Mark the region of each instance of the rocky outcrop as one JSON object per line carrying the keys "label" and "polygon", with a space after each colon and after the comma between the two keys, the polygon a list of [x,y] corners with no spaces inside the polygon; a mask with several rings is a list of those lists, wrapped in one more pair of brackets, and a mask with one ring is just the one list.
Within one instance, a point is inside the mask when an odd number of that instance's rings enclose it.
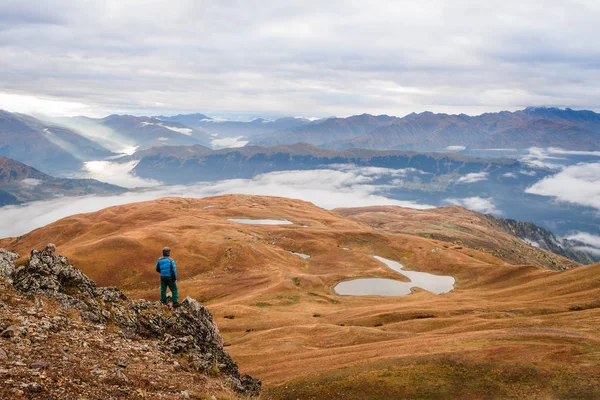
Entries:
{"label": "rocky outcrop", "polygon": [[517,237],[526,243],[531,245],[571,259],[582,264],[591,264],[600,261],[600,257],[596,256],[592,253],[585,252],[580,250],[585,244],[577,241],[566,239],[558,238],[550,231],[540,227],[532,223],[494,217],[490,215],[485,215],[490,223],[500,228],[506,232]]}
{"label": "rocky outcrop", "polygon": [[12,264],[17,255],[0,250],[0,271],[8,271],[14,288],[32,297],[39,295],[56,299],[62,307],[79,310],[81,317],[90,323],[118,327],[125,337],[134,338],[155,339],[160,341],[160,348],[164,351],[173,354],[181,354],[193,369],[199,372],[222,375],[240,394],[252,396],[259,395],[262,382],[249,376],[240,376],[236,363],[223,348],[223,340],[209,310],[190,297],[186,298],[178,309],[172,310],[158,303],[143,300],[133,301],[116,288],[99,287],[80,270],[70,265],[67,258],[55,253],[53,246],[49,246],[43,251],[32,250],[29,263],[15,268]]}
{"label": "rocky outcrop", "polygon": [[18,258],[18,254],[7,251],[3,249],[0,249],[0,277],[9,278],[14,270],[14,261]]}

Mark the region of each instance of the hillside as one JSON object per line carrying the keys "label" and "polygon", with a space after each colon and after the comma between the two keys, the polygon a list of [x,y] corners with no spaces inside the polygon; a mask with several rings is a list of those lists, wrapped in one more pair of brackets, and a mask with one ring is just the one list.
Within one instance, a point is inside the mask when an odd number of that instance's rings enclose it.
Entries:
{"label": "hillside", "polygon": [[96,194],[101,195],[123,193],[126,189],[113,185],[90,179],[76,179],[56,178],[45,174],[35,169],[24,164],[4,157],[0,157],[0,193],[5,193],[9,195],[5,198],[0,195],[0,206],[25,202],[50,199],[61,196],[76,196]]}
{"label": "hillside", "polygon": [[[553,234],[532,224],[485,215],[456,206],[420,210],[389,206],[376,206],[372,207],[337,209],[333,211],[351,219],[388,232],[411,234],[452,243],[457,246],[463,246],[490,254],[504,261],[515,265],[528,264],[555,270],[562,270],[579,266],[579,263],[593,263],[589,255],[569,248],[565,249],[552,242]],[[521,229],[510,229],[518,225]]]}
{"label": "hillside", "polygon": [[33,250],[26,265],[15,266],[13,262],[17,255],[0,249],[0,345],[0,397],[7,398],[25,397],[30,398],[122,398],[131,396],[169,399],[219,395],[227,398],[257,396],[260,390],[260,381],[248,376],[240,376],[237,365],[222,347],[223,341],[209,311],[194,300],[186,298],[176,310],[145,301],[132,301],[117,289],[99,287],[61,256],[50,245],[43,251]]}
{"label": "hillside", "polygon": [[[147,153],[135,153],[131,158],[142,158],[132,172],[143,178],[154,179],[175,184],[238,178],[251,178],[259,174],[277,171],[321,169],[342,164],[352,164],[358,167],[375,167],[399,169],[413,168],[433,175],[456,174],[465,174],[477,172],[492,172],[497,175],[518,171],[527,167],[514,160],[504,159],[486,159],[446,153],[422,153],[403,151],[380,151],[353,149],[342,151],[328,150],[302,143],[291,145],[284,145],[268,147],[254,146],[247,146],[240,148],[206,151],[186,146],[175,148],[157,148]],[[422,176],[423,180],[427,180],[428,176]]]}
{"label": "hillside", "polygon": [[[489,253],[435,239],[375,228],[301,201],[279,198],[233,195],[201,199],[169,198],[108,208],[97,212],[69,217],[20,237],[1,240],[0,247],[23,251],[44,246],[49,240],[57,243],[59,251],[101,285],[116,285],[135,298],[157,300],[158,294],[154,263],[163,245],[170,245],[180,273],[180,294],[197,299],[211,309],[229,353],[238,361],[243,371],[263,380],[265,396],[275,399],[368,398],[485,398],[491,393],[500,398],[598,398],[600,336],[597,322],[600,314],[600,263],[559,272],[524,264],[512,265]],[[340,296],[332,289],[338,282],[356,278],[390,278],[403,283],[409,279],[375,259],[375,255],[403,263],[406,270],[455,277],[454,290],[438,295],[416,287],[405,296]],[[232,218],[287,220],[285,225],[259,225],[234,222]],[[512,249],[534,259],[539,249],[523,247]]]}
{"label": "hillside", "polygon": [[30,165],[47,173],[58,175],[81,170],[84,161],[102,159],[115,154],[96,142],[91,140],[74,130],[58,124],[44,122],[35,118],[23,114],[11,113],[0,110],[0,156],[7,157]]}

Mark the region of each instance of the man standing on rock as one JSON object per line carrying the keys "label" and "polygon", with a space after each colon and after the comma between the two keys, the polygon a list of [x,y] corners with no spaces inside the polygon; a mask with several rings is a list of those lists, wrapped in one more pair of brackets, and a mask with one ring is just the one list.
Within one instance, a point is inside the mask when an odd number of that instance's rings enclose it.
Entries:
{"label": "man standing on rock", "polygon": [[178,308],[180,305],[178,301],[178,288],[176,282],[178,278],[177,276],[176,263],[170,256],[170,247],[164,247],[162,251],[163,257],[159,259],[156,264],[156,271],[160,273],[161,279],[161,286],[160,290],[161,296],[161,303],[167,305],[167,287],[171,290],[172,296],[173,308]]}

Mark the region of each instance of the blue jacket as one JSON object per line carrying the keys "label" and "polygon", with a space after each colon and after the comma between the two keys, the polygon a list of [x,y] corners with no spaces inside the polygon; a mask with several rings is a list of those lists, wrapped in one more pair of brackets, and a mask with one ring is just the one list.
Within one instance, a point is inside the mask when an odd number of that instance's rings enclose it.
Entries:
{"label": "blue jacket", "polygon": [[177,275],[176,264],[172,258],[168,257],[163,257],[157,260],[156,267],[156,272],[159,272],[161,277],[166,277],[173,278],[176,280],[178,279]]}

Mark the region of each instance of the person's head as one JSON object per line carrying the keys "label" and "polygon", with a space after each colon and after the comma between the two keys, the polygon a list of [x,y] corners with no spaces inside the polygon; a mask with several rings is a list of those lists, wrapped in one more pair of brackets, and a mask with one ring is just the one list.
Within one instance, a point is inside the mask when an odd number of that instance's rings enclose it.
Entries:
{"label": "person's head", "polygon": [[164,247],[162,251],[163,257],[169,257],[171,252],[171,249],[168,247]]}

